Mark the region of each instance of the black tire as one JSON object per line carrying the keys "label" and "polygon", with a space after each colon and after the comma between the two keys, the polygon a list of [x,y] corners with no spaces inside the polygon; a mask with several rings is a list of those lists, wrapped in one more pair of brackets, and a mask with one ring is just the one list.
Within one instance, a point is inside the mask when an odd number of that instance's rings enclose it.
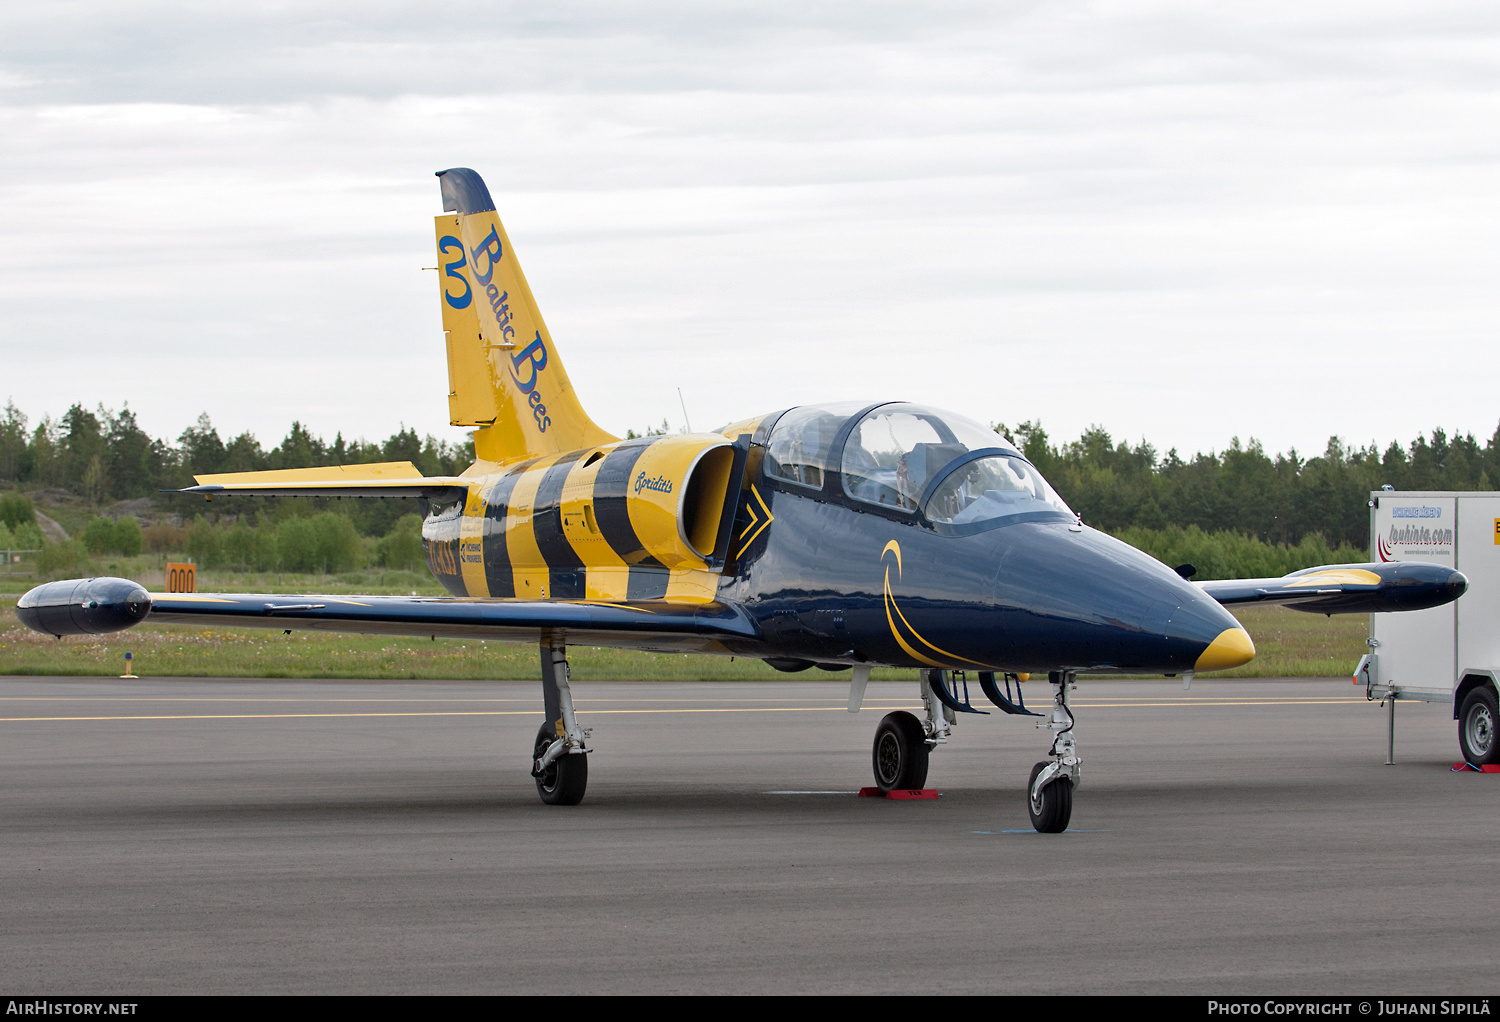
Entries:
{"label": "black tire", "polygon": [[1050,763],[1040,761],[1032,768],[1027,784],[1027,799],[1030,818],[1035,829],[1042,833],[1060,833],[1066,830],[1071,817],[1073,797],[1073,788],[1071,780],[1065,777],[1059,777],[1042,788],[1040,805],[1033,803],[1030,793],[1036,778]]}
{"label": "black tire", "polygon": [[1465,761],[1476,766],[1500,762],[1500,733],[1496,732],[1500,724],[1500,715],[1494,690],[1489,685],[1479,685],[1465,696],[1459,714],[1459,744]]}
{"label": "black tire", "polygon": [[877,787],[883,792],[894,790],[921,789],[926,781],[929,764],[929,749],[923,727],[916,717],[905,711],[898,711],[885,715],[876,730],[872,753],[872,766]]}
{"label": "black tire", "polygon": [[[544,803],[551,805],[577,805],[582,801],[586,789],[588,773],[587,753],[565,755],[554,761],[535,780],[539,796]],[[532,761],[533,765],[557,738],[552,725],[544,724],[538,731],[534,745]]]}

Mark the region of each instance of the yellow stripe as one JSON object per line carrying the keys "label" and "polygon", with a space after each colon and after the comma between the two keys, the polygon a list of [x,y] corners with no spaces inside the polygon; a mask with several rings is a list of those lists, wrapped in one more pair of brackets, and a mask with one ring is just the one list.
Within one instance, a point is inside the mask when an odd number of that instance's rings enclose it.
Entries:
{"label": "yellow stripe", "polygon": [[671,570],[665,599],[675,602],[699,603],[713,601],[723,576],[707,570],[690,570]]}
{"label": "yellow stripe", "polygon": [[[980,662],[959,656],[936,646],[923,638],[905,618],[895,600],[889,584],[889,566],[886,565],[883,589],[889,627],[893,635],[900,646],[909,654],[917,659],[934,667],[943,668],[946,664],[931,659],[916,651],[904,640],[891,617],[892,609],[916,640],[933,651],[963,663],[982,667],[989,666]],[[898,571],[898,577],[901,572],[901,551],[897,541],[891,539],[882,551],[882,560],[885,553],[893,551],[896,555]]]}
{"label": "yellow stripe", "polygon": [[486,505],[481,488],[475,487],[469,490],[460,524],[459,537],[459,560],[460,574],[467,593],[471,596],[486,597],[490,596],[485,568],[483,545],[485,528],[490,524],[486,516]]}
{"label": "yellow stripe", "polygon": [[[759,503],[764,520],[749,538],[741,547],[735,557],[741,557],[762,531],[770,525],[774,518],[763,498],[759,493],[757,488],[752,482],[751,489],[755,501]],[[750,511],[752,516],[751,524],[746,527],[746,531],[756,524],[757,514],[754,507],[747,501],[747,507]]]}
{"label": "yellow stripe", "polygon": [[505,539],[513,573],[516,598],[537,599],[545,598],[549,572],[534,535],[533,526],[536,495],[547,468],[557,461],[559,456],[552,456],[538,460],[521,474],[513,488],[505,524]]}
{"label": "yellow stripe", "polygon": [[424,478],[415,465],[408,461],[246,472],[194,475],[198,485],[228,485],[232,484],[265,485],[284,483],[328,483],[337,484],[350,481],[391,481],[396,483]]}
{"label": "yellow stripe", "polygon": [[587,453],[576,462],[565,480],[559,500],[559,507],[564,535],[584,566],[586,598],[603,600],[625,600],[628,596],[629,567],[622,557],[612,548],[599,529],[594,505],[597,476],[605,461],[602,456],[589,465],[582,464],[591,456]]}
{"label": "yellow stripe", "polygon": [[203,596],[191,594],[154,594],[148,594],[154,605],[173,602],[224,603],[239,603],[237,600],[211,596]]}
{"label": "yellow stripe", "polygon": [[1377,585],[1382,581],[1379,575],[1364,569],[1330,569],[1299,577],[1296,581],[1285,583],[1285,588],[1312,587],[1327,585]]}
{"label": "yellow stripe", "polygon": [[671,490],[648,487],[637,490],[632,486],[628,491],[626,506],[630,523],[642,547],[669,569],[704,568],[706,559],[691,549],[684,537],[681,516],[689,469],[706,450],[725,443],[722,439],[706,440],[701,436],[681,436],[667,435],[658,438],[643,450],[635,462],[636,479],[660,479],[670,482]]}
{"label": "yellow stripe", "polygon": [[[936,646],[923,638],[904,617],[890,592],[887,580],[885,589],[889,605],[895,609],[897,615],[910,631],[915,639],[930,649],[958,661],[979,666],[986,666],[979,662],[965,658]],[[927,661],[931,663],[937,662]]]}
{"label": "yellow stripe", "polygon": [[932,660],[917,651],[907,643],[898,630],[891,615],[892,603],[887,584],[886,591],[886,599],[885,603],[888,622],[893,636],[902,649],[914,658],[931,666],[940,668],[943,666],[940,662]]}

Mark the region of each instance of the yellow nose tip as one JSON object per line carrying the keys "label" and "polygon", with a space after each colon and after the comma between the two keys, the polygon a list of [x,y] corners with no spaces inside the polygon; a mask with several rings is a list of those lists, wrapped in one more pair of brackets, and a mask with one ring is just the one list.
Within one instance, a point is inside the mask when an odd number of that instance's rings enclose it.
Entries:
{"label": "yellow nose tip", "polygon": [[1194,671],[1212,671],[1235,667],[1249,662],[1255,655],[1254,643],[1248,633],[1241,627],[1227,628],[1210,643],[1197,660],[1194,667]]}

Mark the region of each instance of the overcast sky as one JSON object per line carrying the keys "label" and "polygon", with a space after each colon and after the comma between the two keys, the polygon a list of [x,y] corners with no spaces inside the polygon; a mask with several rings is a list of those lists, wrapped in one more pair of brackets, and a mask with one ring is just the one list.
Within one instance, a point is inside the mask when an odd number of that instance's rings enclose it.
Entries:
{"label": "overcast sky", "polygon": [[1331,433],[1361,446],[1443,427],[1489,436],[1500,419],[1495,326],[1500,307],[1500,8],[1492,3],[815,3],[180,3],[51,2],[0,5],[0,388],[35,419],[79,403],[133,408],[149,433],[174,437],[206,408],[224,436],[250,429],[270,446],[299,418],[318,432],[384,438],[402,423],[452,440],[435,276],[431,217],[442,211],[434,170],[468,165],[484,176],[579,394],[607,430],[681,421],[679,386],[696,429],[793,404],[852,398],[926,401],[989,422],[1040,419],[1055,438],[1070,439],[1091,423],[1184,452],[1224,448],[1233,435],[1318,454]]}

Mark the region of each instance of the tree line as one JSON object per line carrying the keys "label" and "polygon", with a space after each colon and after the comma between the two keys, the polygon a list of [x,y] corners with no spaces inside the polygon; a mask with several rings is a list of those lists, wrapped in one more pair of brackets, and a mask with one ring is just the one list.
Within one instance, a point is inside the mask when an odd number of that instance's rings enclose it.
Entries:
{"label": "tree line", "polygon": [[44,542],[34,523],[9,526],[0,507],[0,551],[11,544],[10,536],[34,541],[36,571],[46,574],[78,574],[92,569],[91,559],[114,555],[133,557],[142,554],[185,556],[203,567],[242,571],[334,574],[374,566],[406,571],[424,571],[420,516],[412,512],[400,516],[383,536],[361,535],[350,516],[340,510],[298,515],[246,514],[209,519],[199,514],[180,527],[164,522],[142,528],[134,516],[93,517],[74,539],[56,543]]}
{"label": "tree line", "polygon": [[474,461],[472,439],[457,443],[421,436],[406,426],[382,442],[346,441],[341,431],[329,443],[299,422],[293,422],[287,436],[268,450],[248,431],[224,441],[205,412],[173,441],[146,434],[127,405],[118,412],[100,406],[93,412],[76,403],[58,420],[46,415],[32,427],[26,414],[10,400],[0,417],[0,479],[16,484],[67,489],[93,504],[154,495],[160,490],[192,485],[195,474],[300,468],[387,461],[411,461],[426,475],[456,474]]}
{"label": "tree line", "polygon": [[[1311,564],[1363,560],[1368,546],[1368,493],[1388,484],[1397,489],[1489,490],[1500,480],[1500,427],[1482,444],[1472,435],[1436,430],[1405,443],[1357,447],[1331,437],[1320,455],[1305,457],[1295,449],[1270,456],[1258,441],[1235,438],[1225,450],[1182,457],[1175,448],[1162,455],[1148,442],[1116,441],[1103,426],[1093,426],[1072,442],[1054,442],[1038,421],[996,429],[1010,437],[1087,523],[1121,537],[1170,563],[1194,563],[1203,577],[1273,575]],[[46,415],[33,427],[12,400],[0,416],[0,485],[65,488],[95,505],[190,485],[195,474],[406,460],[428,475],[457,474],[473,461],[472,438],[459,445],[403,428],[382,442],[346,441],[341,431],[329,443],[296,421],[277,446],[266,448],[248,431],[224,441],[205,412],[173,441],[147,436],[128,408],[87,410],[76,404],[58,420]],[[288,520],[336,512],[372,541],[402,536],[365,555],[380,564],[410,563],[415,531],[409,501],[237,498],[204,507],[192,498],[175,498],[168,507],[190,517],[206,511],[205,521],[170,536],[171,549],[191,548],[203,561],[246,566],[347,564],[356,558],[350,536],[325,517],[313,542]],[[101,522],[82,540],[81,549],[130,553],[142,549],[132,523],[113,533]],[[11,545],[36,542],[28,512],[24,537],[19,513],[0,517]],[[166,547],[165,526],[147,526],[146,550]]]}
{"label": "tree line", "polygon": [[1500,426],[1482,446],[1472,434],[1449,434],[1440,428],[1404,444],[1393,441],[1383,450],[1374,444],[1361,448],[1331,437],[1320,455],[1305,457],[1295,449],[1272,456],[1253,438],[1246,444],[1236,437],[1223,452],[1198,453],[1184,459],[1174,448],[1161,456],[1150,442],[1115,441],[1106,429],[1095,425],[1073,442],[1054,444],[1039,422],[1025,422],[1011,430],[999,424],[1086,523],[1118,535],[1130,530],[1159,531],[1194,527],[1208,534],[1233,533],[1277,546],[1296,547],[1309,537],[1319,537],[1334,549],[1346,544],[1364,551],[1369,544],[1368,494],[1387,484],[1399,490],[1491,490],[1500,482]]}

